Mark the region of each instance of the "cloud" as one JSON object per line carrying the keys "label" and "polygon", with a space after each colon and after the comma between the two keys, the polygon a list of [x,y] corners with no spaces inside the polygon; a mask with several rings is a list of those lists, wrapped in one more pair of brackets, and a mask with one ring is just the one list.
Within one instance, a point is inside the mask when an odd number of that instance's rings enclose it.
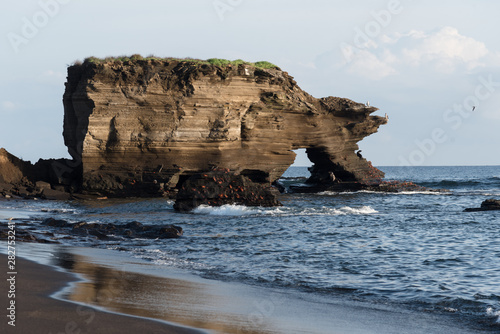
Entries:
{"label": "cloud", "polygon": [[433,63],[436,70],[446,73],[450,73],[455,72],[456,68],[463,65],[467,70],[471,70],[477,67],[484,65],[481,61],[489,52],[484,43],[477,41],[472,38],[460,35],[457,29],[450,27],[446,27],[434,33],[430,34],[425,34],[421,32],[415,32],[408,37],[414,42],[412,46],[408,48],[404,48],[400,53],[404,56],[403,61],[407,64],[415,66],[425,65],[427,63]]}
{"label": "cloud", "polygon": [[461,35],[457,29],[452,27],[445,27],[432,32],[428,32],[413,30],[405,34],[398,33],[390,35],[381,35],[357,47],[355,42],[351,44],[343,43],[340,48],[344,59],[339,66],[349,72],[373,80],[379,80],[394,75],[405,73],[408,68],[413,68],[419,70],[430,70],[445,74],[451,74],[458,71],[469,72],[481,67],[489,66],[494,59],[498,59],[498,55],[491,53],[483,42],[478,41],[473,38]]}
{"label": "cloud", "polygon": [[384,56],[384,55],[379,56],[363,49],[362,51],[355,53],[348,68],[348,72],[357,75],[366,77],[372,80],[379,80],[391,75],[398,73],[391,65],[392,61],[392,54],[388,53]]}
{"label": "cloud", "polygon": [[16,107],[16,106],[13,102],[9,101],[3,101],[1,105],[2,107],[2,111],[9,112],[13,111]]}

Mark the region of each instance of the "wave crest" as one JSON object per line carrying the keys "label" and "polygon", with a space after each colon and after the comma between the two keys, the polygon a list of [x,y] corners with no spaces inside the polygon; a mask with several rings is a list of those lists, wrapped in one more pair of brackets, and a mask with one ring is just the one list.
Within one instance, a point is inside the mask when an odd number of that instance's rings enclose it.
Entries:
{"label": "wave crest", "polygon": [[248,216],[252,215],[263,216],[313,216],[317,215],[322,216],[349,215],[362,215],[378,213],[379,212],[369,206],[355,207],[346,206],[339,208],[324,207],[316,208],[307,208],[299,210],[288,207],[273,208],[253,207],[249,207],[241,205],[232,204],[229,204],[218,207],[213,207],[205,205],[200,206],[193,210],[193,213],[204,215],[227,216]]}
{"label": "wave crest", "polygon": [[227,204],[219,207],[213,207],[205,205],[202,205],[193,210],[193,213],[198,214],[210,215],[223,216],[241,216],[258,214],[263,212],[262,208],[248,207],[243,205],[231,204]]}
{"label": "wave crest", "polygon": [[498,317],[496,321],[498,323],[500,323],[500,311],[494,311],[492,307],[488,307],[486,311],[487,315],[487,316],[492,317]]}
{"label": "wave crest", "polygon": [[361,215],[378,213],[379,212],[369,206],[365,206],[358,208],[353,208],[346,206],[338,210],[341,212],[345,214],[352,214]]}
{"label": "wave crest", "polygon": [[452,192],[444,191],[438,191],[434,190],[424,191],[408,191],[392,192],[388,192],[368,190],[358,190],[360,191],[350,192],[340,192],[326,191],[318,193],[318,195],[327,196],[350,195],[354,193],[378,194],[395,195],[450,195],[451,193]]}

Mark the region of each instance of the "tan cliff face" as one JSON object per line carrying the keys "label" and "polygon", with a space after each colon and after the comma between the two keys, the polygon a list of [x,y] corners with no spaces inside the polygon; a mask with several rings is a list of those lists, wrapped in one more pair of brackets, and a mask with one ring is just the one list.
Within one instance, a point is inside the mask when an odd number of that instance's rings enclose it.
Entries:
{"label": "tan cliff face", "polygon": [[293,150],[306,147],[309,158],[315,165],[311,179],[319,182],[332,171],[338,180],[345,182],[375,182],[382,174],[365,160],[356,155],[357,143],[387,122],[385,118],[369,115],[378,109],[345,99],[331,97],[318,100],[300,89],[291,76],[279,69],[261,69],[245,64],[220,67],[208,64],[176,60],[137,60],[125,62],[115,61],[99,63],[86,62],[69,68],[64,99],[64,139],[70,153],[76,161],[82,163],[84,188],[98,190],[117,190],[139,184],[159,184],[166,189],[174,187],[187,176],[215,168],[224,168],[249,177],[255,182],[268,183],[276,181],[295,160]]}
{"label": "tan cliff face", "polygon": [[25,176],[32,174],[31,169],[31,164],[23,161],[14,156],[1,147],[0,150],[0,183],[18,183],[22,181]]}

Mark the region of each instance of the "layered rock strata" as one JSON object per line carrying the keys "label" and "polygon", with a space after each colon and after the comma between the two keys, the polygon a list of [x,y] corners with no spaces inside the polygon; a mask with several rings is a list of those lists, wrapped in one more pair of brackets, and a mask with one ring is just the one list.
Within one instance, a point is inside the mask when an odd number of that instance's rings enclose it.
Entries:
{"label": "layered rock strata", "polygon": [[379,126],[387,122],[385,117],[369,116],[378,109],[346,99],[333,97],[318,99],[301,90],[292,77],[278,68],[263,69],[247,64],[219,66],[194,61],[154,60],[87,62],[69,67],[64,100],[64,141],[78,166],[67,169],[81,168],[81,185],[84,190],[109,195],[126,195],[135,194],[156,195],[176,192],[189,177],[218,168],[230,170],[232,174],[244,176],[257,183],[270,184],[278,179],[295,160],[295,149],[306,148],[309,159],[314,163],[310,182],[314,184],[377,184],[384,175],[356,153],[358,141],[376,132]]}

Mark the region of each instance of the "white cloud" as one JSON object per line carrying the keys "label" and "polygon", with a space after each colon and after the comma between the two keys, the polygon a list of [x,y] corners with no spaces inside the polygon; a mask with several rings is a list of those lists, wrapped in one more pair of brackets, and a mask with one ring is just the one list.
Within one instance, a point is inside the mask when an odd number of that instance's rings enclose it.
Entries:
{"label": "white cloud", "polygon": [[408,37],[414,41],[412,46],[408,48],[404,48],[401,52],[403,56],[403,62],[415,66],[423,65],[426,63],[434,63],[436,70],[446,73],[452,73],[459,65],[464,65],[467,70],[471,70],[481,65],[481,59],[489,53],[484,43],[477,41],[472,38],[460,35],[457,29],[450,27],[446,27],[432,34],[414,33]]}
{"label": "white cloud", "polygon": [[430,70],[445,74],[451,74],[459,71],[468,72],[481,67],[491,66],[493,62],[498,64],[499,57],[488,50],[484,43],[469,37],[461,35],[457,29],[452,27],[445,27],[439,30],[430,33],[414,30],[404,34],[400,33],[378,36],[376,42],[367,44],[361,48],[345,43],[341,46],[341,51],[344,57],[341,67],[346,68],[348,72],[373,80],[379,80],[389,76],[404,73],[408,67],[416,68],[420,70]]}
{"label": "white cloud", "polygon": [[366,77],[372,80],[379,80],[391,75],[396,74],[396,70],[389,64],[394,60],[391,54],[382,55],[380,58],[376,55],[366,50],[363,50],[355,54],[348,68],[348,72],[361,76]]}
{"label": "white cloud", "polygon": [[16,106],[13,102],[9,101],[3,101],[2,104],[2,110],[6,112],[10,112],[14,110],[16,107]]}

